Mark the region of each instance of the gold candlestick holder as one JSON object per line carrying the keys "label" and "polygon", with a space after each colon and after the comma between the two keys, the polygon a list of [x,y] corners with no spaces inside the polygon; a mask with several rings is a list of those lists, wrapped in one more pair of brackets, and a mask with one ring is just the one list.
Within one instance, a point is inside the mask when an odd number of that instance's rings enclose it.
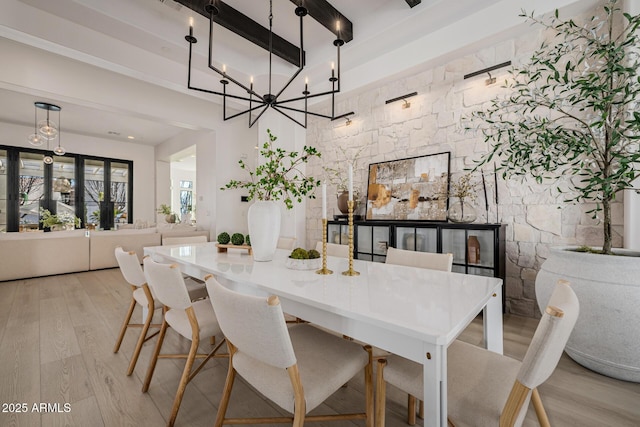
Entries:
{"label": "gold candlestick holder", "polygon": [[323,227],[322,250],[322,269],[316,271],[316,274],[320,274],[324,275],[333,274],[332,270],[327,269],[327,219],[323,217],[322,222]]}
{"label": "gold candlestick holder", "polygon": [[354,245],[353,240],[354,229],[353,222],[353,217],[354,201],[350,199],[347,203],[348,207],[348,230],[349,254],[349,267],[347,271],[342,272],[343,275],[350,276],[357,276],[361,274],[353,269],[353,249]]}

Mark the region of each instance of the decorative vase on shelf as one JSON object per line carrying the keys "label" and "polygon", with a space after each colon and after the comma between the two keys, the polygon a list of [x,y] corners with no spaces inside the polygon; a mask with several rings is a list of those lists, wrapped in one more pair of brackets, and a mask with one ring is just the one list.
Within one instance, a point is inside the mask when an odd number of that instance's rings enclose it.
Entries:
{"label": "decorative vase on shelf", "polygon": [[480,264],[480,244],[478,238],[474,235],[470,235],[468,238],[467,249],[468,247],[468,262],[471,264]]}
{"label": "decorative vase on shelf", "polygon": [[[348,191],[343,191],[337,194],[337,204],[338,208],[342,214],[348,214]],[[356,210],[358,205],[358,197],[357,192],[354,191],[353,197],[354,203],[354,214]]]}
{"label": "decorative vase on shelf", "polygon": [[464,198],[459,198],[455,197],[457,198],[453,198],[449,201],[448,218],[449,220],[456,223],[470,223],[476,220],[477,216],[476,210],[474,206]]}
{"label": "decorative vase on shelf", "polygon": [[251,243],[254,261],[272,261],[275,253],[279,239],[281,216],[280,207],[275,201],[256,201],[249,207],[248,214],[248,230],[251,237]]}

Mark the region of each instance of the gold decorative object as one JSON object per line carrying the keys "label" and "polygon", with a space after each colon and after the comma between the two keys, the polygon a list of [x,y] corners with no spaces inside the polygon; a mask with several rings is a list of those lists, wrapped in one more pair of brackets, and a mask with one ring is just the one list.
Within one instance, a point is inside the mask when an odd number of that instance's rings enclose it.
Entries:
{"label": "gold decorative object", "polygon": [[327,269],[327,219],[323,217],[322,222],[323,227],[322,250],[322,268],[316,271],[315,273],[324,275],[333,274],[332,270]]}
{"label": "gold decorative object", "polygon": [[353,238],[354,232],[353,219],[354,201],[352,200],[347,201],[348,207],[348,222],[349,232],[348,230],[349,238],[349,267],[347,271],[342,272],[343,275],[350,276],[357,276],[361,274],[353,269],[353,246],[354,248]]}

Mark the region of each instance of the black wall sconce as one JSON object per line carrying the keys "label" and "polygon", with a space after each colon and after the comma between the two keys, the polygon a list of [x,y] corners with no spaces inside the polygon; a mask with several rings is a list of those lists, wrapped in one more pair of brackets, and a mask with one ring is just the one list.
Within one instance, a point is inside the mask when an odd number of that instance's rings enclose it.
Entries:
{"label": "black wall sconce", "polygon": [[502,63],[477,71],[464,75],[463,79],[466,79],[487,73],[489,77],[485,82],[486,85],[490,85],[496,83],[496,78],[491,76],[491,71],[493,71],[501,68],[506,67],[511,65],[511,61],[507,61]]}
{"label": "black wall sconce", "polygon": [[352,124],[352,120],[348,117],[355,114],[353,111],[346,113],[335,117],[330,120],[334,122],[341,119],[343,119],[346,121],[342,124],[334,125],[334,129],[336,127],[349,126]]}
{"label": "black wall sconce", "polygon": [[411,104],[406,99],[417,95],[419,93],[415,92],[414,92],[407,94],[394,98],[385,101],[385,104],[389,104],[400,100],[404,102],[403,106],[402,107],[403,109],[410,108]]}

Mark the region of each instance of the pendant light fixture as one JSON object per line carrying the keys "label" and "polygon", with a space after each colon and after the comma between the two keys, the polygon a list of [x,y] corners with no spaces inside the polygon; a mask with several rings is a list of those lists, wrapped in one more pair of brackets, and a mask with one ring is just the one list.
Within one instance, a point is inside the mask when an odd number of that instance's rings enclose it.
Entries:
{"label": "pendant light fixture", "polygon": [[[49,142],[57,137],[58,139],[58,145],[54,148],[53,152],[55,155],[62,156],[66,154],[65,150],[60,144],[60,137],[59,126],[61,122],[60,115],[61,107],[50,103],[38,101],[34,103],[35,107],[34,129],[34,133],[27,138],[29,143],[35,146],[42,146],[45,140],[47,141],[47,152],[49,149]],[[46,119],[38,121],[38,109],[46,110]],[[50,111],[58,112],[58,126],[50,118]],[[44,164],[53,164],[53,157],[47,153],[43,159]]]}
{"label": "pendant light fixture", "polygon": [[[268,88],[264,93],[260,93],[254,86],[253,77],[249,82],[245,83],[231,76],[227,71],[224,64],[220,70],[214,63],[213,54],[213,35],[214,19],[224,19],[223,14],[228,10],[228,6],[221,2],[211,0],[204,8],[209,17],[209,44],[208,67],[220,76],[221,91],[200,88],[192,85],[191,81],[192,67],[192,49],[197,40],[193,33],[193,21],[191,21],[188,35],[184,37],[189,44],[188,75],[188,88],[194,90],[218,95],[223,97],[223,120],[227,120],[247,114],[249,126],[251,128],[269,107],[306,129],[308,114],[329,119],[335,119],[335,94],[340,93],[341,64],[340,49],[345,43],[341,35],[340,20],[335,21],[337,38],[332,42],[336,49],[335,65],[333,62],[328,80],[330,89],[319,93],[310,93],[307,78],[299,95],[283,100],[283,93],[303,70],[305,65],[303,26],[303,18],[309,13],[302,0],[294,11],[299,18],[300,38],[298,68],[281,88],[274,88],[273,83],[273,73],[272,66],[274,51],[274,40],[277,36],[273,33],[273,1],[269,0],[269,14],[268,43],[269,61]],[[308,111],[308,100],[323,96],[331,96],[331,116]],[[244,110],[238,113],[227,115],[227,98],[231,99],[244,105]],[[226,92],[229,83],[240,89],[239,94]],[[299,121],[288,112],[303,113],[304,121]],[[296,102],[304,106],[297,108],[291,105]]]}

